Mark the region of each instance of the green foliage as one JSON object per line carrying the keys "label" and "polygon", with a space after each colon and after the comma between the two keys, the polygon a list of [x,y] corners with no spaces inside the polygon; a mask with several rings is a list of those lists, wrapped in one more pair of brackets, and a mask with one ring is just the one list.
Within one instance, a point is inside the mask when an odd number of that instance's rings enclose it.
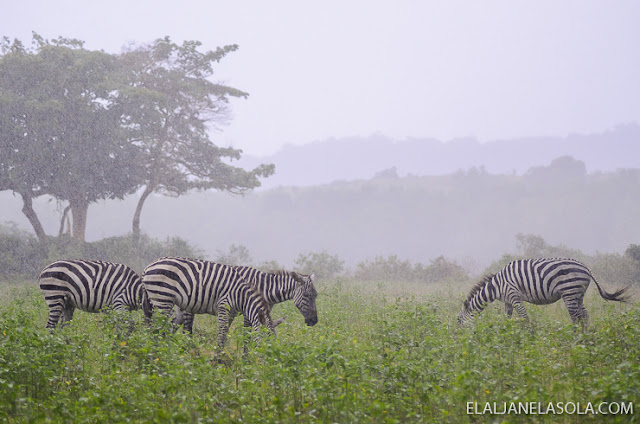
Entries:
{"label": "green foliage", "polygon": [[448,283],[464,281],[468,279],[466,271],[459,265],[455,262],[440,256],[433,260],[428,266],[420,263],[413,265],[407,260],[402,261],[396,255],[392,255],[386,258],[378,256],[372,261],[367,260],[359,263],[354,274],[355,279],[363,281],[380,281],[399,282],[403,281],[427,283]]}
{"label": "green foliage", "polygon": [[640,262],[640,246],[635,244],[631,244],[626,250],[625,252],[625,256],[627,256],[637,262]]}
{"label": "green foliage", "polygon": [[373,261],[366,260],[357,264],[356,270],[354,273],[354,278],[364,281],[388,281],[392,282],[403,281],[412,281],[414,278],[413,266],[408,260],[401,261],[396,254],[385,258],[381,256],[376,256]]}
{"label": "green foliage", "polygon": [[587,256],[578,250],[576,249],[571,249],[564,246],[554,246],[550,245],[540,236],[532,234],[525,234],[519,233],[516,236],[518,250],[523,258],[570,258],[582,261],[585,261]]}
{"label": "green foliage", "polygon": [[448,260],[444,256],[440,256],[431,261],[430,265],[426,266],[419,264],[415,264],[415,272],[421,282],[432,284],[447,282],[458,282],[468,280],[468,275],[464,269],[454,261]]}
{"label": "green foliage", "polygon": [[120,124],[120,117],[111,107],[117,86],[112,77],[115,70],[115,57],[104,52],[84,50],[81,42],[61,38],[50,42],[34,33],[34,48],[25,50],[18,41],[11,44],[5,39],[0,60],[0,190],[12,190],[32,199],[46,193],[71,204],[74,220],[74,235],[83,241],[88,205],[100,199],[122,198],[140,186],[136,175],[140,171],[138,149],[126,140]]}
{"label": "green foliage", "polygon": [[18,229],[15,224],[9,223],[9,225],[4,225],[0,224],[0,280],[12,276],[28,274],[32,275],[40,271],[42,263],[46,255],[36,239],[28,232]]}
{"label": "green foliage", "polygon": [[138,147],[141,154],[139,166],[145,173],[139,183],[145,187],[134,216],[133,231],[136,236],[139,232],[139,222],[141,210],[148,195],[154,191],[177,196],[194,189],[214,189],[238,193],[243,193],[260,185],[259,178],[272,175],[276,167],[271,164],[261,164],[250,172],[229,163],[240,158],[241,150],[215,146],[210,139],[210,129],[219,127],[229,122],[229,99],[235,97],[247,98],[248,94],[235,88],[211,81],[214,74],[214,65],[218,63],[228,54],[238,50],[238,45],[230,45],[211,51],[201,52],[201,42],[186,41],[181,45],[172,42],[168,36],[147,45],[139,45],[118,57],[118,63],[124,86],[119,92],[116,108],[121,116],[130,141]]}
{"label": "green foliage", "polygon": [[[390,299],[382,292],[324,284],[318,298],[319,324],[309,328],[299,319],[289,319],[279,327],[278,338],[266,337],[242,360],[244,334],[239,323],[233,326],[226,351],[232,359],[224,366],[215,361],[215,318],[197,320],[193,337],[165,331],[160,320],[150,329],[143,325],[140,312],[130,314],[137,326],[130,334],[118,331],[127,315],[77,313],[69,327],[52,333],[44,329],[47,315],[45,303],[35,286],[3,289],[0,298],[0,422],[146,422],[305,423],[328,422],[406,423],[443,422],[601,422],[599,415],[467,415],[467,402],[582,402],[633,402],[636,415],[640,390],[640,310],[637,305],[604,304],[599,298],[586,298],[593,322],[586,334],[569,325],[566,310],[556,305],[529,308],[536,330],[530,334],[517,319],[507,319],[499,308],[491,306],[466,329],[455,328],[454,320],[461,301],[454,296],[418,298],[408,295]],[[633,422],[635,415],[607,416],[607,422]],[[287,303],[277,307],[294,317],[294,305]]]}
{"label": "green foliage", "polygon": [[625,255],[613,254],[605,254],[599,253],[592,258],[588,263],[590,268],[600,283],[605,282],[607,285],[612,284],[623,286],[627,286],[635,284],[640,284],[640,263]]}
{"label": "green foliage", "polygon": [[247,247],[243,245],[232,244],[229,248],[227,252],[218,251],[218,256],[215,261],[225,264],[234,265],[248,266],[252,264],[252,260],[251,255]]}
{"label": "green foliage", "polygon": [[53,261],[61,259],[74,259],[79,258],[124,263],[139,272],[143,272],[144,267],[157,258],[165,256],[202,257],[203,252],[179,237],[173,237],[162,241],[143,235],[138,243],[134,243],[130,236],[113,237],[90,243],[79,241],[66,235],[56,238],[49,238],[48,251],[43,251],[41,245],[28,233],[15,228],[0,225],[0,281],[7,281],[13,276],[22,276],[29,279],[35,279],[42,268]]}
{"label": "green foliage", "polygon": [[325,281],[333,278],[343,273],[345,269],[344,262],[337,255],[333,255],[325,251],[319,252],[313,252],[305,254],[301,254],[296,258],[295,262],[298,271],[309,274],[314,274],[319,279]]}
{"label": "green foliage", "polygon": [[138,238],[141,212],[145,200],[153,191],[177,195],[196,189],[214,189],[242,193],[260,185],[259,178],[274,174],[274,164],[261,164],[250,172],[228,163],[241,157],[241,150],[217,147],[210,141],[209,130],[228,122],[229,98],[247,97],[247,93],[212,81],[213,65],[238,48],[233,45],[206,52],[200,52],[201,43],[187,40],[180,47],[167,37],[145,46],[138,46],[119,55],[84,49],[82,41],[63,38],[47,40],[34,33],[34,47],[28,49],[18,40],[11,41],[6,38],[0,41],[0,190],[11,190],[22,195],[25,206],[24,213],[28,216],[42,244],[47,241],[36,213],[30,205],[33,199],[46,194],[69,203],[72,211],[74,239],[84,240],[89,205],[101,199],[122,198],[145,186],[133,218],[133,233]]}

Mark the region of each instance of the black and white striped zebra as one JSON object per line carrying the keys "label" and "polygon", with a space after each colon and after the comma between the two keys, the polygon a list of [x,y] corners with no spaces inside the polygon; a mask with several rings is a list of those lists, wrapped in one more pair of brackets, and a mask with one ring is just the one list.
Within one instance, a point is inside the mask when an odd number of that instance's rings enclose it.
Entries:
{"label": "black and white striped zebra", "polygon": [[594,281],[600,294],[604,299],[612,301],[625,301],[626,287],[613,293],[608,293],[602,289],[590,270],[580,262],[570,259],[524,259],[514,261],[510,263],[497,273],[486,277],[472,288],[458,316],[458,323],[462,324],[484,309],[488,303],[497,300],[504,302],[506,313],[511,316],[514,308],[522,318],[528,322],[528,316],[522,302],[527,302],[538,305],[551,304],[562,298],[574,323],[581,323],[585,330],[588,324],[588,315],[583,303],[584,297],[591,280]]}
{"label": "black and white striped zebra", "polygon": [[145,308],[145,315],[149,320],[155,307],[168,316],[174,307],[192,314],[209,314],[218,316],[218,349],[223,348],[230,325],[237,314],[243,314],[245,325],[257,330],[264,324],[273,334],[274,330],[266,303],[258,291],[251,286],[238,272],[234,267],[204,260],[170,257],[166,257],[154,261],[145,268],[142,278],[149,301],[150,308]]}
{"label": "black and white striped zebra", "polygon": [[63,323],[71,320],[76,308],[88,312],[98,312],[107,307],[112,307],[116,310],[128,309],[133,310],[141,308],[144,295],[144,288],[140,278],[135,271],[123,264],[99,261],[85,260],[59,260],[49,265],[42,270],[39,277],[39,285],[49,309],[49,316],[46,327],[54,329],[59,321]]}
{"label": "black and white striped zebra", "polygon": [[[264,272],[256,268],[247,266],[234,266],[238,273],[243,277],[255,288],[261,293],[267,304],[270,313],[274,305],[289,300],[293,299],[294,304],[303,316],[307,325],[312,326],[318,322],[316,303],[317,292],[313,283],[315,277],[314,274],[308,275],[288,271]],[[183,324],[185,331],[192,332],[194,315],[184,311],[178,311],[175,320],[176,324]],[[280,318],[274,322],[274,327],[282,322],[285,318]]]}

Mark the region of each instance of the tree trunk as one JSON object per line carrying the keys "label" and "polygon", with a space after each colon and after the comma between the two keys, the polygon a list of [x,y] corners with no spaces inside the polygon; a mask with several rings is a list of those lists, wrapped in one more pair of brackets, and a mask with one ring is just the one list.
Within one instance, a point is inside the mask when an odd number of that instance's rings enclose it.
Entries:
{"label": "tree trunk", "polygon": [[139,200],[134,214],[132,226],[132,236],[134,244],[138,244],[140,237],[140,219],[142,208],[144,203],[148,197],[154,190],[155,186],[149,183],[146,187]]}
{"label": "tree trunk", "polygon": [[45,248],[48,244],[48,240],[41,223],[33,207],[32,202],[32,197],[27,194],[20,193],[23,200],[23,206],[22,211],[27,218],[31,224],[42,247]]}
{"label": "tree trunk", "polygon": [[68,233],[72,232],[70,227],[68,213],[71,208],[70,204],[69,206],[66,206],[63,212],[60,224],[59,232],[58,237],[62,236],[64,231],[65,220],[66,220],[67,226],[67,231]]}
{"label": "tree trunk", "polygon": [[71,211],[73,219],[72,224],[72,237],[77,240],[81,241],[85,241],[86,224],[87,220],[87,214],[89,203],[86,198],[82,197],[78,197],[80,198],[70,199],[69,202],[71,207]]}

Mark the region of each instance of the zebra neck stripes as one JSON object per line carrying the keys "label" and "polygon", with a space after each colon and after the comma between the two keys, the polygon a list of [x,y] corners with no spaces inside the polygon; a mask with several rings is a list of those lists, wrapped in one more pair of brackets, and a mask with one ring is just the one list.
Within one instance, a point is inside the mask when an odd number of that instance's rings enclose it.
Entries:
{"label": "zebra neck stripes", "polygon": [[270,306],[289,300],[293,299],[297,283],[290,272],[285,271],[273,272],[264,272],[252,267],[244,266],[235,266],[235,268],[241,276],[242,276],[253,286],[259,291]]}
{"label": "zebra neck stripes", "polygon": [[490,275],[485,277],[473,287],[464,303],[464,309],[470,311],[470,316],[476,311],[482,311],[486,306],[488,304],[501,297],[500,294],[499,285],[495,279],[496,275]]}

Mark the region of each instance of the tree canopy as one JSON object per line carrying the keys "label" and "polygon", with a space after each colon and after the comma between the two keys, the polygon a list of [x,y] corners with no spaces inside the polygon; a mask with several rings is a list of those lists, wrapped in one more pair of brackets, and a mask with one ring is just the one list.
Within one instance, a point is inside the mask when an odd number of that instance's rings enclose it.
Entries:
{"label": "tree canopy", "polygon": [[83,241],[89,204],[101,199],[122,198],[144,187],[133,220],[133,233],[138,236],[141,210],[147,196],[154,191],[180,195],[192,189],[215,189],[241,193],[260,185],[259,177],[267,177],[275,171],[273,165],[262,165],[251,171],[232,166],[229,161],[240,158],[241,150],[216,146],[210,139],[211,131],[229,122],[229,97],[248,97],[246,92],[210,81],[214,65],[238,46],[229,46],[202,53],[199,42],[189,41],[179,46],[166,37],[115,55],[83,49],[83,41],[71,39],[46,40],[34,33],[32,48],[27,48],[18,40],[3,39],[1,46],[0,73],[0,190],[11,190],[21,195],[25,204],[23,211],[32,224],[39,240],[47,239],[31,204],[33,198],[46,194],[69,203],[72,212],[74,237]]}
{"label": "tree canopy", "polygon": [[258,177],[267,177],[275,171],[273,165],[262,165],[251,171],[232,166],[227,162],[240,158],[241,150],[219,147],[210,142],[210,132],[227,123],[229,119],[229,97],[247,98],[248,94],[243,91],[210,81],[214,73],[214,64],[219,62],[229,53],[237,50],[238,46],[232,45],[219,48],[214,51],[200,52],[201,42],[188,41],[179,46],[166,37],[151,44],[139,46],[122,54],[119,58],[126,86],[119,92],[117,103],[129,140],[142,151],[143,191],[134,216],[133,225],[133,235],[138,237],[141,210],[146,199],[151,192],[179,195],[193,189],[215,189],[241,193],[260,185]]}
{"label": "tree canopy", "polygon": [[12,190],[21,194],[26,203],[43,194],[48,194],[60,200],[69,202],[73,218],[73,233],[76,238],[84,239],[87,209],[90,203],[107,198],[120,198],[136,190],[137,148],[128,143],[111,106],[114,84],[111,78],[116,66],[115,57],[106,53],[86,50],[78,40],[60,39],[49,42],[34,34],[34,48],[26,50],[19,41],[9,42],[6,38],[2,45],[3,56],[0,60],[0,108],[2,115],[0,122],[1,145],[2,188]]}

